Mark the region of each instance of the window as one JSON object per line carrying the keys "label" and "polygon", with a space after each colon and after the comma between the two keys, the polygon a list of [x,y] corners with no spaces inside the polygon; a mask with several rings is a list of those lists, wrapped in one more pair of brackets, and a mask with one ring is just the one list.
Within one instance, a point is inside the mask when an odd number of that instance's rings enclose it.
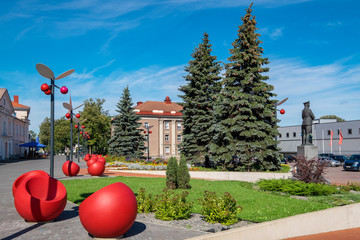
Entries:
{"label": "window", "polygon": [[167,146],[165,148],[165,154],[168,155],[170,154],[170,148],[171,147]]}
{"label": "window", "polygon": [[280,132],[279,134],[279,138],[282,138],[282,134]]}
{"label": "window", "polygon": [[170,139],[169,140],[169,135],[165,135],[165,141],[169,141]]}
{"label": "window", "polygon": [[331,130],[328,130],[327,134],[330,136],[331,134]]}
{"label": "window", "polygon": [[296,137],[296,132],[293,132],[293,137]]}
{"label": "window", "polygon": [[148,147],[147,149],[146,147],[144,152],[147,154],[148,152]]}
{"label": "window", "polygon": [[289,138],[289,133],[286,133],[286,138]]}
{"label": "window", "polygon": [[177,128],[178,130],[182,129],[181,122],[178,122],[177,124]]}
{"label": "window", "polygon": [[149,123],[147,122],[144,123],[145,128],[148,128],[149,127]]}
{"label": "window", "polygon": [[352,129],[348,129],[348,134],[351,135],[352,135]]}
{"label": "window", "polygon": [[167,121],[164,122],[165,126],[165,129],[169,129],[169,122]]}
{"label": "window", "polygon": [[148,139],[148,135],[144,135],[144,139],[147,140]]}
{"label": "window", "polygon": [[177,135],[177,141],[181,141],[181,135]]}

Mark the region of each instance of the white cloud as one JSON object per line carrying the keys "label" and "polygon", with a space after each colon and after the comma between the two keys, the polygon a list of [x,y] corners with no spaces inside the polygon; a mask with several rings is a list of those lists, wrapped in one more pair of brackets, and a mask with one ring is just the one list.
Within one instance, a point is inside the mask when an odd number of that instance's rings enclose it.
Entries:
{"label": "white cloud", "polygon": [[282,37],[283,33],[284,27],[274,27],[270,28],[266,27],[267,28],[260,28],[258,31],[259,34],[261,34],[261,36],[269,36],[272,40],[276,40]]}

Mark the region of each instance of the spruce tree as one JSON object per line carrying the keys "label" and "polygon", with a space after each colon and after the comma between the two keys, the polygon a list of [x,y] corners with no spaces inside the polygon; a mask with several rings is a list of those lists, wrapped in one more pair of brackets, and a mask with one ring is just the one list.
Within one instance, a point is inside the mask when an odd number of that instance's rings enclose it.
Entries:
{"label": "spruce tree", "polygon": [[221,69],[220,64],[216,61],[216,57],[211,55],[211,44],[209,43],[208,34],[204,33],[202,41],[192,54],[193,58],[185,68],[188,73],[185,77],[187,84],[178,89],[185,94],[180,96],[183,100],[181,104],[183,107],[182,114],[184,122],[183,139],[181,147],[181,153],[185,156],[188,161],[203,163],[208,152],[207,146],[211,140],[211,135],[207,132],[214,123],[212,113],[214,96],[219,92],[221,87],[219,81],[222,78],[219,76]]}
{"label": "spruce tree", "polygon": [[171,157],[168,162],[167,166],[166,175],[166,184],[169,189],[176,189],[177,187],[177,177],[178,165],[177,160],[175,157]]}
{"label": "spruce tree", "polygon": [[114,155],[118,155],[125,156],[133,158],[140,158],[143,156],[144,144],[144,138],[139,128],[141,125],[139,116],[135,114],[128,86],[124,90],[121,98],[117,105],[116,111],[120,114],[114,117],[113,125],[115,126],[113,135],[109,141],[109,150],[110,154]]}
{"label": "spruce tree", "polygon": [[190,176],[189,171],[187,166],[187,162],[185,158],[185,157],[182,156],[180,159],[179,165],[177,171],[177,187],[181,189],[187,189],[191,188],[190,183]]}
{"label": "spruce tree", "polygon": [[[275,136],[278,135],[277,126],[277,120],[275,117],[275,106],[276,100],[271,100],[275,95],[273,92],[273,86],[266,83],[268,77],[261,74],[270,70],[261,66],[269,63],[268,59],[262,57],[263,49],[259,46],[261,42],[258,38],[260,34],[256,33],[256,22],[255,17],[251,15],[251,4],[242,18],[243,23],[238,30],[238,37],[232,44],[233,48],[230,51],[229,63],[225,64],[226,72],[225,77],[222,83],[223,87],[220,94],[216,98],[216,106],[214,109],[214,114],[217,124],[212,127],[212,131],[214,135],[210,150],[213,160],[224,169],[237,170],[278,170],[280,167],[280,160],[281,156],[278,150]],[[238,156],[239,160],[234,160],[234,156]]]}

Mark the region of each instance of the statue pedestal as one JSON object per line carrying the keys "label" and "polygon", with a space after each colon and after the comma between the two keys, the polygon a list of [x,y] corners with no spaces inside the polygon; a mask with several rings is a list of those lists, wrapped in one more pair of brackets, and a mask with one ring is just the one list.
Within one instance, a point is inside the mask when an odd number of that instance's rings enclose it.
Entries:
{"label": "statue pedestal", "polygon": [[313,145],[302,145],[297,147],[297,156],[303,156],[308,160],[312,159],[313,158],[318,157],[318,147]]}

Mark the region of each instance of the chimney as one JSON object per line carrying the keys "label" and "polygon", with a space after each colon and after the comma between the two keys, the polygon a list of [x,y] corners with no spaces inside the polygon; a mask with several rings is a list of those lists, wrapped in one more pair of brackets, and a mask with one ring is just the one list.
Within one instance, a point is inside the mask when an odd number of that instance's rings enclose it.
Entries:
{"label": "chimney", "polygon": [[163,101],[167,104],[171,104],[171,98],[170,100],[169,96],[166,96],[165,100]]}
{"label": "chimney", "polygon": [[137,101],[137,106],[138,106],[144,102],[139,101],[138,103]]}
{"label": "chimney", "polygon": [[19,96],[18,95],[14,95],[14,101],[15,103],[19,103]]}

